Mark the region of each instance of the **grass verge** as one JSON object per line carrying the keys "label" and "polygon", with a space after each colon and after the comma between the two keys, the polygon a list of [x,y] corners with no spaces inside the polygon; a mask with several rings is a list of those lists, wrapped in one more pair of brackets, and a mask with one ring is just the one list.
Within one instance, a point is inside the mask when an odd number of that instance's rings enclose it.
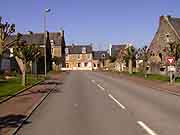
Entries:
{"label": "grass verge", "polygon": [[40,77],[37,79],[31,75],[28,74],[27,77],[27,85],[24,87],[21,84],[21,76],[18,75],[13,78],[9,80],[0,80],[0,101],[3,98],[14,95],[15,94],[19,91],[23,89],[24,88],[28,87],[31,86],[41,80],[44,80],[42,79],[44,78]]}

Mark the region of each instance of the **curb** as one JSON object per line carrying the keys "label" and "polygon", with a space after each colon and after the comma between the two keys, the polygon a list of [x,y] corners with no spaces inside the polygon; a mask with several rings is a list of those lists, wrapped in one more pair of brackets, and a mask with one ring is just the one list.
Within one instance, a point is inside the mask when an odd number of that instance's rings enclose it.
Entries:
{"label": "curb", "polygon": [[40,100],[34,105],[33,106],[26,114],[26,117],[19,126],[12,131],[9,135],[16,135],[16,133],[20,130],[24,123],[24,122],[28,120],[29,118],[33,113],[43,102],[50,94],[53,90],[55,90],[57,85],[55,85],[54,88],[51,89],[46,95],[42,96]]}
{"label": "curb", "polygon": [[0,103],[1,104],[5,102],[18,95],[19,94],[23,93],[24,92],[37,85],[45,81],[46,80],[43,80],[39,81],[36,83],[28,87],[24,88],[15,94],[6,98],[1,100]]}
{"label": "curb", "polygon": [[165,92],[172,95],[179,96],[180,96],[180,93],[169,91],[171,90],[162,90],[162,89],[158,87],[159,88],[150,87],[148,88],[159,90],[157,91]]}

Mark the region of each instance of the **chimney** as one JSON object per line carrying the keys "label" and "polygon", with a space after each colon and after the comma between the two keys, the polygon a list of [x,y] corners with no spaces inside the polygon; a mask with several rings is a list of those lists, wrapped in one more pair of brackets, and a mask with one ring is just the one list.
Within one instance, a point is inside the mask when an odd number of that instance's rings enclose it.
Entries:
{"label": "chimney", "polygon": [[61,37],[64,37],[64,30],[62,30],[61,33]]}
{"label": "chimney", "polygon": [[171,19],[171,15],[167,15],[167,18],[170,19]]}

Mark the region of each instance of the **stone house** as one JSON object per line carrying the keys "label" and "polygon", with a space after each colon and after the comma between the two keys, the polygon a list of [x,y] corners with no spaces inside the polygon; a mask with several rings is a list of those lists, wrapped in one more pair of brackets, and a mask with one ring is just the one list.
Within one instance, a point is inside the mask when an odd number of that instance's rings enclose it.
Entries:
{"label": "stone house", "polygon": [[93,69],[95,70],[99,69],[103,69],[107,67],[109,58],[109,55],[107,51],[93,51]]}
{"label": "stone house", "polygon": [[66,45],[65,52],[66,57],[65,55],[66,68],[61,70],[91,70],[93,69],[93,65],[92,60],[93,62],[92,50],[92,46],[90,45],[73,45],[75,44],[67,46]]}
{"label": "stone house", "polygon": [[150,69],[152,73],[159,73],[166,74],[167,72],[167,67],[166,58],[168,55],[166,50],[165,52],[165,48],[169,47],[169,44],[172,43],[177,42],[175,43],[180,43],[180,18],[178,18],[170,16],[160,16],[159,25],[159,26],[155,35],[149,47],[149,49],[152,55],[151,56],[148,61],[149,65],[150,65]]}
{"label": "stone house", "polygon": [[109,47],[109,55],[112,57],[117,57],[118,54],[121,48],[123,48],[127,45],[126,44],[122,44],[114,45],[110,44]]}
{"label": "stone house", "polygon": [[[56,56],[57,57],[62,59],[61,64],[61,66],[65,66],[65,46],[64,31],[60,32],[47,32],[46,35],[46,55],[47,67],[47,71],[48,71],[52,70],[53,66],[52,58]],[[44,33],[34,33],[32,34],[23,34],[20,41],[25,41],[27,45],[28,44],[34,44],[40,47],[40,51],[41,51],[40,55],[37,59],[33,61],[31,65],[32,71],[34,73],[44,73],[44,46]],[[11,69],[12,71],[14,70],[19,71],[22,69],[18,66],[17,62],[13,56],[14,55],[10,55],[8,59],[11,61],[10,64]],[[16,37],[13,35],[7,40],[14,40],[12,39]],[[10,48],[10,52],[13,53],[13,48]],[[3,65],[3,63],[1,63],[1,68]]]}
{"label": "stone house", "polygon": [[116,60],[114,63],[114,66],[115,70],[121,72],[126,71],[126,63],[124,59],[125,52],[127,47],[127,45],[122,45],[119,49],[117,53]]}

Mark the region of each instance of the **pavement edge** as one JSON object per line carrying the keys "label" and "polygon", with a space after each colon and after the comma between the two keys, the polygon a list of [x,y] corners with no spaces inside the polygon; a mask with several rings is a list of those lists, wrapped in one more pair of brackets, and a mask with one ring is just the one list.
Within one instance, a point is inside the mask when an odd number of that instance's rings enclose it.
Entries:
{"label": "pavement edge", "polygon": [[43,102],[50,94],[52,91],[56,89],[56,84],[55,87],[46,94],[43,96],[41,98],[34,106],[33,104],[33,107],[27,112],[26,117],[18,127],[11,131],[9,135],[16,135],[19,130],[20,130],[24,123],[24,122],[28,120],[29,118],[33,113]]}

